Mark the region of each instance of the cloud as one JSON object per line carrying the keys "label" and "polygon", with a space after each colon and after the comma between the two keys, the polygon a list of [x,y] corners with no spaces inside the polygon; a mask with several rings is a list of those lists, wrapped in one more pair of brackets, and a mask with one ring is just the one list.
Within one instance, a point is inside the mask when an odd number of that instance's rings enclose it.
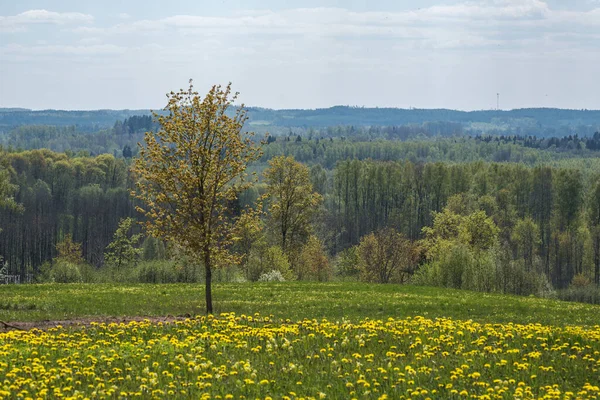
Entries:
{"label": "cloud", "polygon": [[35,10],[31,10],[12,16],[0,16],[0,32],[19,32],[26,31],[28,26],[36,24],[52,24],[56,25],[73,24],[85,24],[93,22],[94,20],[93,16],[77,12],[68,12],[64,13],[54,12],[42,9],[37,9]]}
{"label": "cloud", "polygon": [[436,51],[484,53],[540,54],[545,51],[600,51],[600,8],[588,10],[554,9],[542,0],[479,0],[395,12],[375,11],[358,12],[342,8],[321,7],[274,10],[236,10],[229,16],[175,15],[154,19],[115,18],[115,24],[106,27],[93,24],[93,16],[76,13],[54,13],[42,10],[32,10],[13,17],[4,17],[0,22],[7,24],[5,18],[13,18],[12,26],[26,26],[37,21],[62,25],[78,22],[79,26],[62,26],[61,30],[74,33],[72,43],[55,44],[47,50],[24,46],[17,51],[23,56],[27,54],[120,54],[125,47],[140,48],[151,43],[161,47],[150,55],[142,54],[146,58],[156,57],[160,60],[170,57],[176,59],[195,51],[203,59],[240,56],[240,62],[255,63],[274,63],[286,59],[310,64],[316,60],[324,64],[340,55],[349,64],[364,63],[365,67],[377,59],[382,62],[395,57],[399,60],[410,56],[411,52]]}
{"label": "cloud", "polygon": [[75,33],[93,35],[153,35],[177,32],[187,35],[206,35],[235,36],[260,35],[318,37],[391,38],[431,43],[439,39],[446,42],[448,37],[464,36],[464,40],[457,43],[482,45],[487,39],[494,45],[496,40],[509,41],[510,35],[499,35],[493,31],[520,32],[524,37],[549,32],[571,32],[574,25],[584,25],[593,28],[600,27],[600,8],[584,11],[574,11],[551,9],[546,2],[539,0],[484,0],[466,2],[449,5],[438,5],[410,11],[390,12],[357,12],[341,8],[301,8],[276,11],[268,10],[237,11],[233,15],[220,17],[196,15],[178,15],[152,20],[125,21],[107,28],[83,26],[74,29]]}
{"label": "cloud", "polygon": [[95,37],[85,37],[78,40],[78,44],[79,43],[83,45],[92,45],[103,44],[102,39]]}
{"label": "cloud", "polygon": [[128,48],[110,44],[78,45],[43,45],[25,46],[12,44],[0,47],[0,54],[7,56],[35,56],[74,55],[78,56],[93,55],[109,55],[122,54],[126,52]]}
{"label": "cloud", "polygon": [[[15,94],[5,101],[48,107],[153,107],[162,102],[162,94],[193,77],[198,88],[209,87],[216,82],[232,82],[250,104],[277,107],[324,107],[334,104],[350,104],[468,108],[480,108],[495,100],[495,93],[502,92],[505,104],[513,106],[560,105],[583,108],[597,106],[599,83],[594,67],[600,64],[600,2],[581,5],[588,0],[559,5],[558,0],[435,0],[436,5],[400,11],[356,11],[348,4],[347,8],[326,7],[261,10],[234,10],[220,16],[185,13],[171,14],[167,6],[157,17],[119,16],[117,11],[96,21],[90,16],[75,13],[29,12],[9,17],[0,17],[0,26],[7,30],[33,30],[33,24],[44,23],[48,25],[27,35],[0,36],[0,56],[8,92]],[[537,93],[555,92],[556,104],[540,103]],[[46,96],[29,96],[33,90]],[[122,96],[124,90],[132,96]]]}
{"label": "cloud", "polygon": [[419,14],[444,19],[454,18],[471,20],[476,19],[539,19],[547,17],[551,11],[545,2],[537,0],[502,0],[504,1],[486,2],[472,2],[446,6],[435,6],[423,9]]}

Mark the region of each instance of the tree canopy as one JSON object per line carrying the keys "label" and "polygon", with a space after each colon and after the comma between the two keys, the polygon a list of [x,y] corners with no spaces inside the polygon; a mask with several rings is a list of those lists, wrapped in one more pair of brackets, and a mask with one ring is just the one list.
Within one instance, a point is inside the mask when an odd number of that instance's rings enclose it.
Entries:
{"label": "tree canopy", "polygon": [[150,131],[145,134],[145,147],[140,147],[140,156],[134,160],[133,170],[137,178],[137,191],[132,193],[143,203],[137,208],[147,219],[144,227],[151,234],[179,244],[192,256],[204,264],[206,284],[206,313],[213,313],[211,285],[212,268],[237,262],[237,258],[229,249],[235,238],[234,231],[235,218],[230,206],[249,185],[246,172],[247,164],[260,156],[260,147],[252,139],[252,134],[241,132],[247,115],[242,107],[237,108],[233,117],[226,113],[238,95],[232,94],[230,85],[223,87],[215,85],[203,98],[195,91],[190,81],[189,89],[168,93],[168,103],[162,115],[155,114],[161,128],[155,132]]}

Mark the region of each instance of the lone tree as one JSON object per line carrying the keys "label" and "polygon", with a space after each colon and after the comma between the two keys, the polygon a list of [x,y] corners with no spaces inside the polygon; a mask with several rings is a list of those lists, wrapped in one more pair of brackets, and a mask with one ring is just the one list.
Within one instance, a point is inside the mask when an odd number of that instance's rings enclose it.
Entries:
{"label": "lone tree", "polygon": [[243,133],[242,129],[247,117],[242,104],[231,117],[226,112],[238,96],[231,93],[231,83],[224,88],[219,85],[213,86],[203,99],[194,91],[191,79],[189,89],[169,93],[164,115],[154,114],[160,125],[159,132],[145,132],[145,147],[140,145],[140,152],[133,165],[133,170],[137,177],[137,190],[132,193],[145,204],[137,209],[147,217],[146,229],[151,235],[179,243],[192,257],[201,259],[205,267],[206,309],[208,314],[213,313],[211,285],[212,271],[214,267],[238,262],[237,257],[228,250],[235,239],[234,230],[236,219],[229,207],[239,194],[252,184],[246,180],[246,165],[260,156],[260,146],[252,140],[253,133]]}

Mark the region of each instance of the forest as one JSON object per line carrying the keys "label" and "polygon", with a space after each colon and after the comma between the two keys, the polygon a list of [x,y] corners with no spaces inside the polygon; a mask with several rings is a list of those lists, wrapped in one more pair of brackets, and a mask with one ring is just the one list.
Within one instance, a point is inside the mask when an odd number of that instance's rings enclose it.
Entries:
{"label": "forest", "polygon": [[[264,147],[260,163],[264,164],[269,159],[278,155],[292,155],[299,161],[310,165],[320,164],[327,169],[332,169],[338,160],[350,158],[388,161],[407,159],[416,162],[434,162],[438,161],[463,162],[480,161],[517,162],[529,165],[560,162],[569,159],[585,159],[595,163],[600,153],[600,135],[596,134],[600,126],[586,128],[582,134],[543,138],[535,136],[510,135],[489,133],[472,135],[463,130],[459,124],[426,122],[418,125],[378,126],[365,127],[349,125],[330,126],[316,129],[310,128],[261,127],[262,131],[254,128],[258,135],[269,134],[268,145]],[[43,125],[22,125],[0,134],[0,145],[9,152],[38,149],[46,149],[74,156],[94,156],[111,153],[115,158],[132,158],[138,154],[138,143],[143,141],[144,132],[158,129],[157,124],[148,116],[133,116],[122,120],[117,120],[111,128],[88,132],[75,125],[65,126]]]}
{"label": "forest", "polygon": [[[546,139],[500,136],[408,137],[404,141],[386,137],[383,127],[355,130],[354,139],[317,133],[270,136],[262,147],[262,156],[249,166],[260,179],[241,194],[231,209],[256,208],[260,210],[239,234],[243,239],[232,248],[243,260],[238,266],[219,268],[216,279],[224,281],[249,280],[355,280],[420,284],[526,295],[555,296],[598,303],[600,278],[600,168],[595,150],[599,136]],[[101,144],[106,137],[131,139],[157,127],[150,117],[132,117],[114,124],[110,135],[82,134],[64,127],[20,127],[1,151],[3,204],[0,214],[0,253],[4,260],[3,276],[18,276],[21,281],[87,281],[194,282],[204,280],[199,263],[185,255],[176,243],[161,241],[147,235],[139,228],[145,217],[138,212],[139,202],[130,196],[137,180],[131,169],[132,157],[139,152],[125,141],[115,143],[122,152],[92,156],[89,151],[20,150],[27,147],[56,146],[67,137]],[[277,176],[285,173],[291,190],[302,195],[294,199],[287,215],[276,204],[287,201]],[[328,128],[329,132],[347,132],[348,126]]]}
{"label": "forest", "polygon": [[[449,124],[460,127],[473,133],[492,132],[501,132],[511,134],[534,135],[542,137],[562,136],[578,133],[582,135],[600,124],[600,110],[579,110],[548,108],[530,108],[510,110],[488,110],[464,111],[445,109],[424,109],[374,108],[343,106],[335,106],[330,108],[316,109],[288,109],[276,110],[265,108],[247,107],[248,123],[254,129],[266,125],[272,130],[279,127],[290,128],[312,128],[316,129],[339,126],[376,127],[431,124]],[[85,111],[39,110],[0,108],[0,132],[23,125],[77,126],[86,132],[113,127],[114,121],[136,116],[151,116],[151,110],[97,110]],[[234,106],[229,114],[234,112]]]}
{"label": "forest", "polygon": [[[600,116],[593,111],[535,109],[504,111],[403,110],[341,107],[319,110],[274,110],[230,107],[229,92],[218,87],[201,104],[196,112],[215,116],[229,136],[208,138],[193,146],[194,137],[185,135],[187,124],[194,120],[178,105],[193,101],[189,92],[173,93],[169,107],[151,116],[146,111],[36,111],[6,108],[0,112],[0,200],[0,255],[3,261],[0,276],[2,282],[200,282],[213,280],[209,260],[197,256],[210,253],[205,242],[190,253],[193,219],[179,224],[170,214],[184,198],[169,176],[191,169],[176,179],[184,181],[233,149],[233,138],[247,154],[231,163],[230,178],[242,179],[216,190],[225,197],[214,201],[206,218],[219,217],[214,229],[224,229],[216,253],[221,254],[214,278],[219,281],[332,280],[412,284],[567,299],[600,303]],[[202,153],[200,145],[224,139],[221,154]],[[199,201],[195,194],[180,204],[185,209]],[[158,200],[171,202],[170,211],[157,207]],[[256,178],[244,181],[245,166]],[[238,221],[225,230],[229,218]],[[198,236],[208,232],[198,224]],[[211,184],[203,178],[193,185]],[[147,185],[162,176],[156,187]],[[202,162],[190,156],[197,152]]]}

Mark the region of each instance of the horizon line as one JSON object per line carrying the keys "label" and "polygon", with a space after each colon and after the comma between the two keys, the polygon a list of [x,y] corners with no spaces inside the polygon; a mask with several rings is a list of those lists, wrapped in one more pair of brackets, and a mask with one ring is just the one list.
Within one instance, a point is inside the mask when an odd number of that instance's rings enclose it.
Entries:
{"label": "horizon line", "polygon": [[[498,109],[494,108],[484,109],[473,109],[437,108],[428,108],[414,107],[406,108],[400,107],[378,106],[339,105],[326,107],[310,108],[274,108],[259,106],[253,106],[243,105],[246,110],[256,109],[274,111],[310,111],[327,110],[337,108],[362,109],[371,110],[381,109],[386,110],[399,110],[408,111],[423,110],[434,111],[438,110],[442,111],[471,112],[487,112],[491,111],[506,112],[522,110],[551,110],[574,111],[596,112],[600,111],[600,109],[576,108],[546,107],[524,107],[508,109]],[[33,112],[54,111],[77,112],[110,111],[139,111],[148,112],[165,110],[162,108],[88,108],[77,109],[55,108],[31,108],[15,106],[14,107],[2,106],[0,110],[10,110],[14,112],[25,111]],[[240,107],[241,105],[232,105],[232,107]]]}

